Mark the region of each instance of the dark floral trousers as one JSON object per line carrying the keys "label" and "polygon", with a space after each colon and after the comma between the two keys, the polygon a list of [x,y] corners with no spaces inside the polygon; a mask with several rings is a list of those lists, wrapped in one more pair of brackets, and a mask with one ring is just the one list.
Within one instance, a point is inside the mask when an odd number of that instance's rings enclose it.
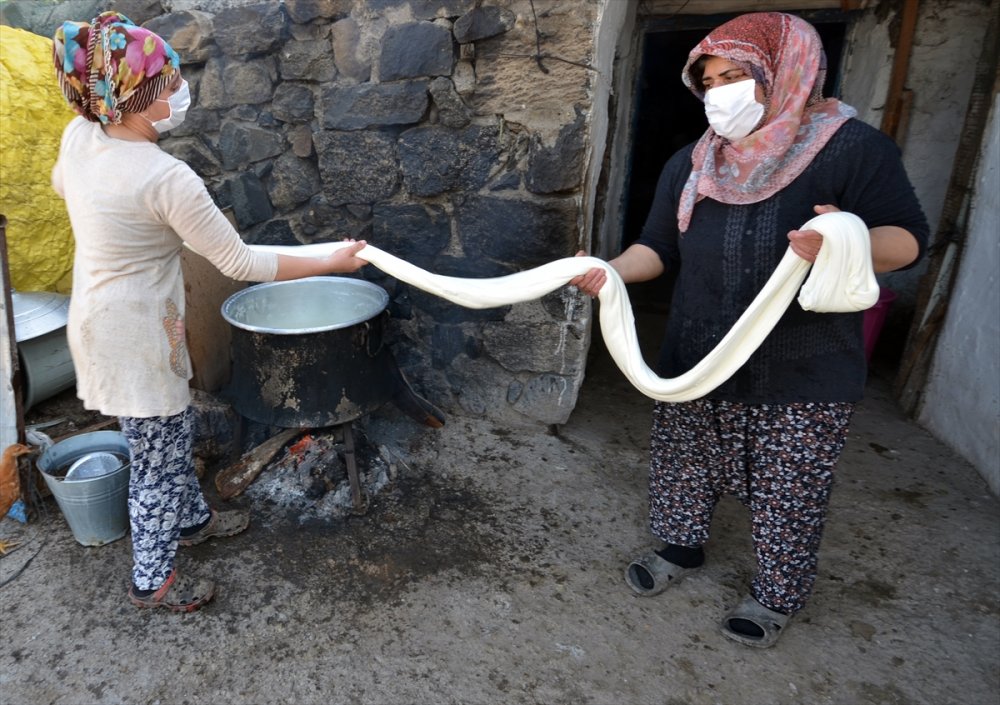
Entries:
{"label": "dark floral trousers", "polygon": [[665,542],[692,547],[706,544],[714,508],[722,495],[729,494],[739,499],[751,512],[752,538],[757,560],[757,572],[750,591],[763,606],[790,615],[802,609],[815,583],[818,552],[836,465],[844,445],[854,403],[807,403],[751,405],[705,399],[682,403],[657,403],[654,411],[649,486],[651,532]]}
{"label": "dark floral trousers", "polygon": [[128,501],[134,562],[132,580],[137,588],[143,590],[158,588],[171,575],[180,529],[198,526],[210,517],[210,510],[204,499],[194,469],[192,453],[193,433],[193,412],[190,408],[174,416],[149,418],[119,417],[119,424],[129,444],[132,460]]}

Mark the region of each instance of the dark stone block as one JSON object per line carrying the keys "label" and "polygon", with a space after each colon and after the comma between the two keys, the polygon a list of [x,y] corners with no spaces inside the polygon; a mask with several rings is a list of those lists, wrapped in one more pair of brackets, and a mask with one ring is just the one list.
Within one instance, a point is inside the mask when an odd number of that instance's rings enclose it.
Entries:
{"label": "dark stone block", "polygon": [[516,23],[516,15],[508,9],[491,6],[474,8],[455,21],[453,29],[454,36],[459,43],[468,43],[498,35],[510,30]]}
{"label": "dark stone block", "polygon": [[352,5],[352,0],[284,0],[284,4],[290,18],[293,22],[304,24],[318,18],[328,19],[346,15],[350,12]]}
{"label": "dark stone block", "polygon": [[445,28],[429,22],[414,22],[390,26],[382,38],[379,65],[379,76],[381,81],[392,81],[400,79],[428,76],[445,76],[451,74],[454,57],[453,43],[451,33]]}
{"label": "dark stone block", "polygon": [[[161,36],[179,55],[183,64],[204,62],[215,53],[213,34],[213,24],[212,17],[209,13],[193,10],[156,15],[142,26]],[[133,18],[136,23],[141,22]]]}
{"label": "dark stone block", "polygon": [[279,61],[279,73],[284,80],[297,79],[321,82],[331,81],[337,76],[332,44],[328,39],[314,39],[316,40],[287,41],[278,53]]}
{"label": "dark stone block", "polygon": [[448,368],[454,359],[465,352],[467,345],[467,335],[463,327],[456,325],[435,325],[432,330],[430,344],[431,364],[434,369],[442,370]]}
{"label": "dark stone block", "polygon": [[334,23],[331,27],[332,44],[336,66],[341,77],[352,79],[358,82],[365,82],[369,80],[371,72],[371,58],[361,46],[361,37],[360,28],[356,20],[352,18],[347,18]]}
{"label": "dark stone block", "polygon": [[[393,296],[387,309],[392,319],[401,320],[409,320],[413,317],[412,303],[408,297],[397,297]],[[386,276],[378,277],[382,270],[372,267],[367,267],[363,270],[365,279],[372,281],[386,288],[382,281]]]}
{"label": "dark stone block", "polygon": [[43,37],[50,38],[61,23],[67,20],[88,21],[107,7],[107,0],[63,0],[57,3],[34,0],[23,0],[19,2],[4,0],[0,5],[0,24],[27,30]]}
{"label": "dark stone block", "polygon": [[234,7],[225,9],[216,14],[213,21],[213,32],[216,43],[226,55],[238,57],[250,54],[270,52],[278,47],[285,37],[287,21],[280,4],[275,2],[265,2],[253,5]]}
{"label": "dark stone block", "polygon": [[265,57],[260,59],[237,61],[221,57],[216,57],[209,60],[205,68],[200,87],[199,101],[201,108],[212,109],[226,109],[239,105],[254,105],[270,101],[277,74],[273,57]]}
{"label": "dark stone block", "polygon": [[203,177],[215,176],[221,173],[219,161],[209,148],[200,140],[194,137],[186,137],[163,140],[160,144],[165,151],[189,165],[197,174]]}
{"label": "dark stone block", "polygon": [[[109,9],[124,15],[136,24],[142,26],[148,21],[164,13],[164,8],[159,0],[114,0],[110,4]],[[176,51],[180,50],[168,40]],[[151,30],[158,33],[159,34],[158,30]],[[165,39],[164,35],[159,35]]]}
{"label": "dark stone block", "polygon": [[506,263],[518,270],[532,268],[561,257],[572,256],[576,247],[579,210],[574,198],[533,201],[487,196],[469,196],[455,211],[459,235],[465,254],[472,258],[485,258]]}
{"label": "dark stone block", "polygon": [[263,128],[276,129],[280,124],[272,111],[264,110],[259,113],[257,120],[257,124]]}
{"label": "dark stone block", "polygon": [[219,132],[220,120],[216,111],[202,108],[197,103],[189,109],[184,122],[180,126],[169,133],[171,138],[189,136],[202,136],[211,133]]}
{"label": "dark stone block", "polygon": [[451,231],[450,219],[442,206],[413,204],[402,205],[376,205],[373,210],[373,244],[386,251],[425,269],[431,265],[434,259],[447,245],[450,239]]}
{"label": "dark stone block", "polygon": [[252,123],[256,123],[260,111],[256,106],[248,105],[239,105],[226,112],[223,118],[227,121],[239,121]]}
{"label": "dark stone block", "polygon": [[294,154],[299,157],[304,158],[311,157],[314,153],[312,137],[312,128],[308,125],[300,125],[289,131],[288,137]]}
{"label": "dark stone block", "polygon": [[254,163],[249,167],[255,175],[262,180],[269,176],[272,170],[273,162],[269,160],[265,160]]}
{"label": "dark stone block", "polygon": [[245,238],[248,243],[262,245],[294,246],[302,244],[296,238],[287,220],[271,220],[252,228],[246,232]]}
{"label": "dark stone block", "polygon": [[568,191],[578,188],[583,177],[585,148],[585,118],[582,111],[577,106],[575,120],[561,129],[555,144],[551,147],[544,147],[537,135],[533,136],[529,149],[526,186],[529,191],[542,194]]}
{"label": "dark stone block", "polygon": [[362,209],[331,205],[324,195],[320,194],[312,198],[308,206],[301,214],[294,224],[297,233],[303,242],[309,243],[348,239],[367,240],[371,237],[372,221],[370,209]]}
{"label": "dark stone block", "polygon": [[318,114],[322,124],[326,129],[355,130],[371,127],[412,124],[420,121],[428,107],[427,83],[422,81],[393,84],[364,84],[349,86],[332,85],[324,88],[320,95]]}
{"label": "dark stone block", "polygon": [[489,186],[490,191],[495,191],[516,190],[520,188],[521,182],[521,177],[520,173],[515,171],[505,173],[497,177]]}
{"label": "dark stone block", "polygon": [[471,122],[472,112],[455,90],[454,85],[450,79],[445,77],[439,77],[432,80],[429,85],[430,94],[438,111],[438,122],[445,127],[456,128],[464,127]]}
{"label": "dark stone block", "polygon": [[217,195],[221,207],[231,206],[237,221],[238,229],[243,230],[253,225],[269,220],[273,216],[273,211],[265,189],[259,178],[254,173],[242,173],[223,182]]}
{"label": "dark stone block", "polygon": [[571,377],[547,373],[534,376],[528,379],[516,401],[512,406],[521,413],[546,423],[564,423],[568,410],[559,402],[567,396],[575,396],[575,384]]}
{"label": "dark stone block", "polygon": [[312,90],[307,86],[288,82],[280,83],[275,91],[271,105],[271,109],[275,117],[283,122],[296,124],[307,123],[313,118],[315,109],[315,98]]}
{"label": "dark stone block", "polygon": [[290,153],[285,153],[274,162],[268,183],[268,190],[272,204],[277,208],[282,209],[294,206],[306,202],[319,191],[322,185],[317,167],[312,162],[297,157]]}
{"label": "dark stone block", "polygon": [[281,154],[285,149],[284,138],[278,133],[250,124],[232,121],[225,121],[220,131],[219,146],[222,157],[223,167],[228,170],[243,168],[248,164]]}
{"label": "dark stone block", "polygon": [[411,194],[419,196],[430,196],[453,190],[476,191],[485,184],[491,170],[497,163],[500,150],[498,142],[498,131],[497,127],[470,126],[460,130],[432,126],[412,129],[402,133],[399,141],[400,161],[406,188]]}
{"label": "dark stone block", "polygon": [[318,155],[320,172],[324,183],[324,192],[332,205],[359,203],[373,203],[389,198],[397,191],[399,183],[398,163],[395,152],[395,140],[390,136],[375,132],[338,132],[322,131],[315,134],[313,140]]}

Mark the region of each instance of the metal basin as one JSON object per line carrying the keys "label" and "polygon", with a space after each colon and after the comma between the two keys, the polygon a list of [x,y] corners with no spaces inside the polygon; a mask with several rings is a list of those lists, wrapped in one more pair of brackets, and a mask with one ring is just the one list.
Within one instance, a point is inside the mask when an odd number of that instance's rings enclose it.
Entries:
{"label": "metal basin", "polygon": [[231,344],[232,374],[226,393],[236,410],[245,417],[261,423],[289,428],[322,427],[350,422],[380,407],[396,393],[398,377],[393,359],[383,343],[383,330],[389,296],[384,289],[367,281],[343,277],[314,277],[298,280],[260,284],[235,293],[224,302],[221,315],[234,327]]}

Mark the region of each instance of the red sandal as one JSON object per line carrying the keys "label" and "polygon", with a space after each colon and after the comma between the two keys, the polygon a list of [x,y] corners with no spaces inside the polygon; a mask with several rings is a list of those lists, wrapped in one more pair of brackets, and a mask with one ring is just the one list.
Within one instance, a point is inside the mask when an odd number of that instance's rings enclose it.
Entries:
{"label": "red sandal", "polygon": [[211,580],[183,575],[179,575],[175,569],[159,589],[150,595],[143,597],[137,596],[134,592],[134,586],[130,587],[128,593],[129,600],[139,608],[152,608],[163,607],[175,612],[192,612],[206,604],[214,597],[215,585]]}

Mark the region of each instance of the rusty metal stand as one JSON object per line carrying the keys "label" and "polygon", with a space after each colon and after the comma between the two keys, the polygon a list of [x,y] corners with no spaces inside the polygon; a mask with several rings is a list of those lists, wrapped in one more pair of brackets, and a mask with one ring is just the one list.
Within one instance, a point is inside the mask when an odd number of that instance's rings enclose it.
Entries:
{"label": "rusty metal stand", "polygon": [[364,494],[361,486],[356,457],[352,421],[337,426],[345,448],[344,453],[348,476],[351,488],[354,511],[358,516],[366,513],[368,506],[367,498]]}

